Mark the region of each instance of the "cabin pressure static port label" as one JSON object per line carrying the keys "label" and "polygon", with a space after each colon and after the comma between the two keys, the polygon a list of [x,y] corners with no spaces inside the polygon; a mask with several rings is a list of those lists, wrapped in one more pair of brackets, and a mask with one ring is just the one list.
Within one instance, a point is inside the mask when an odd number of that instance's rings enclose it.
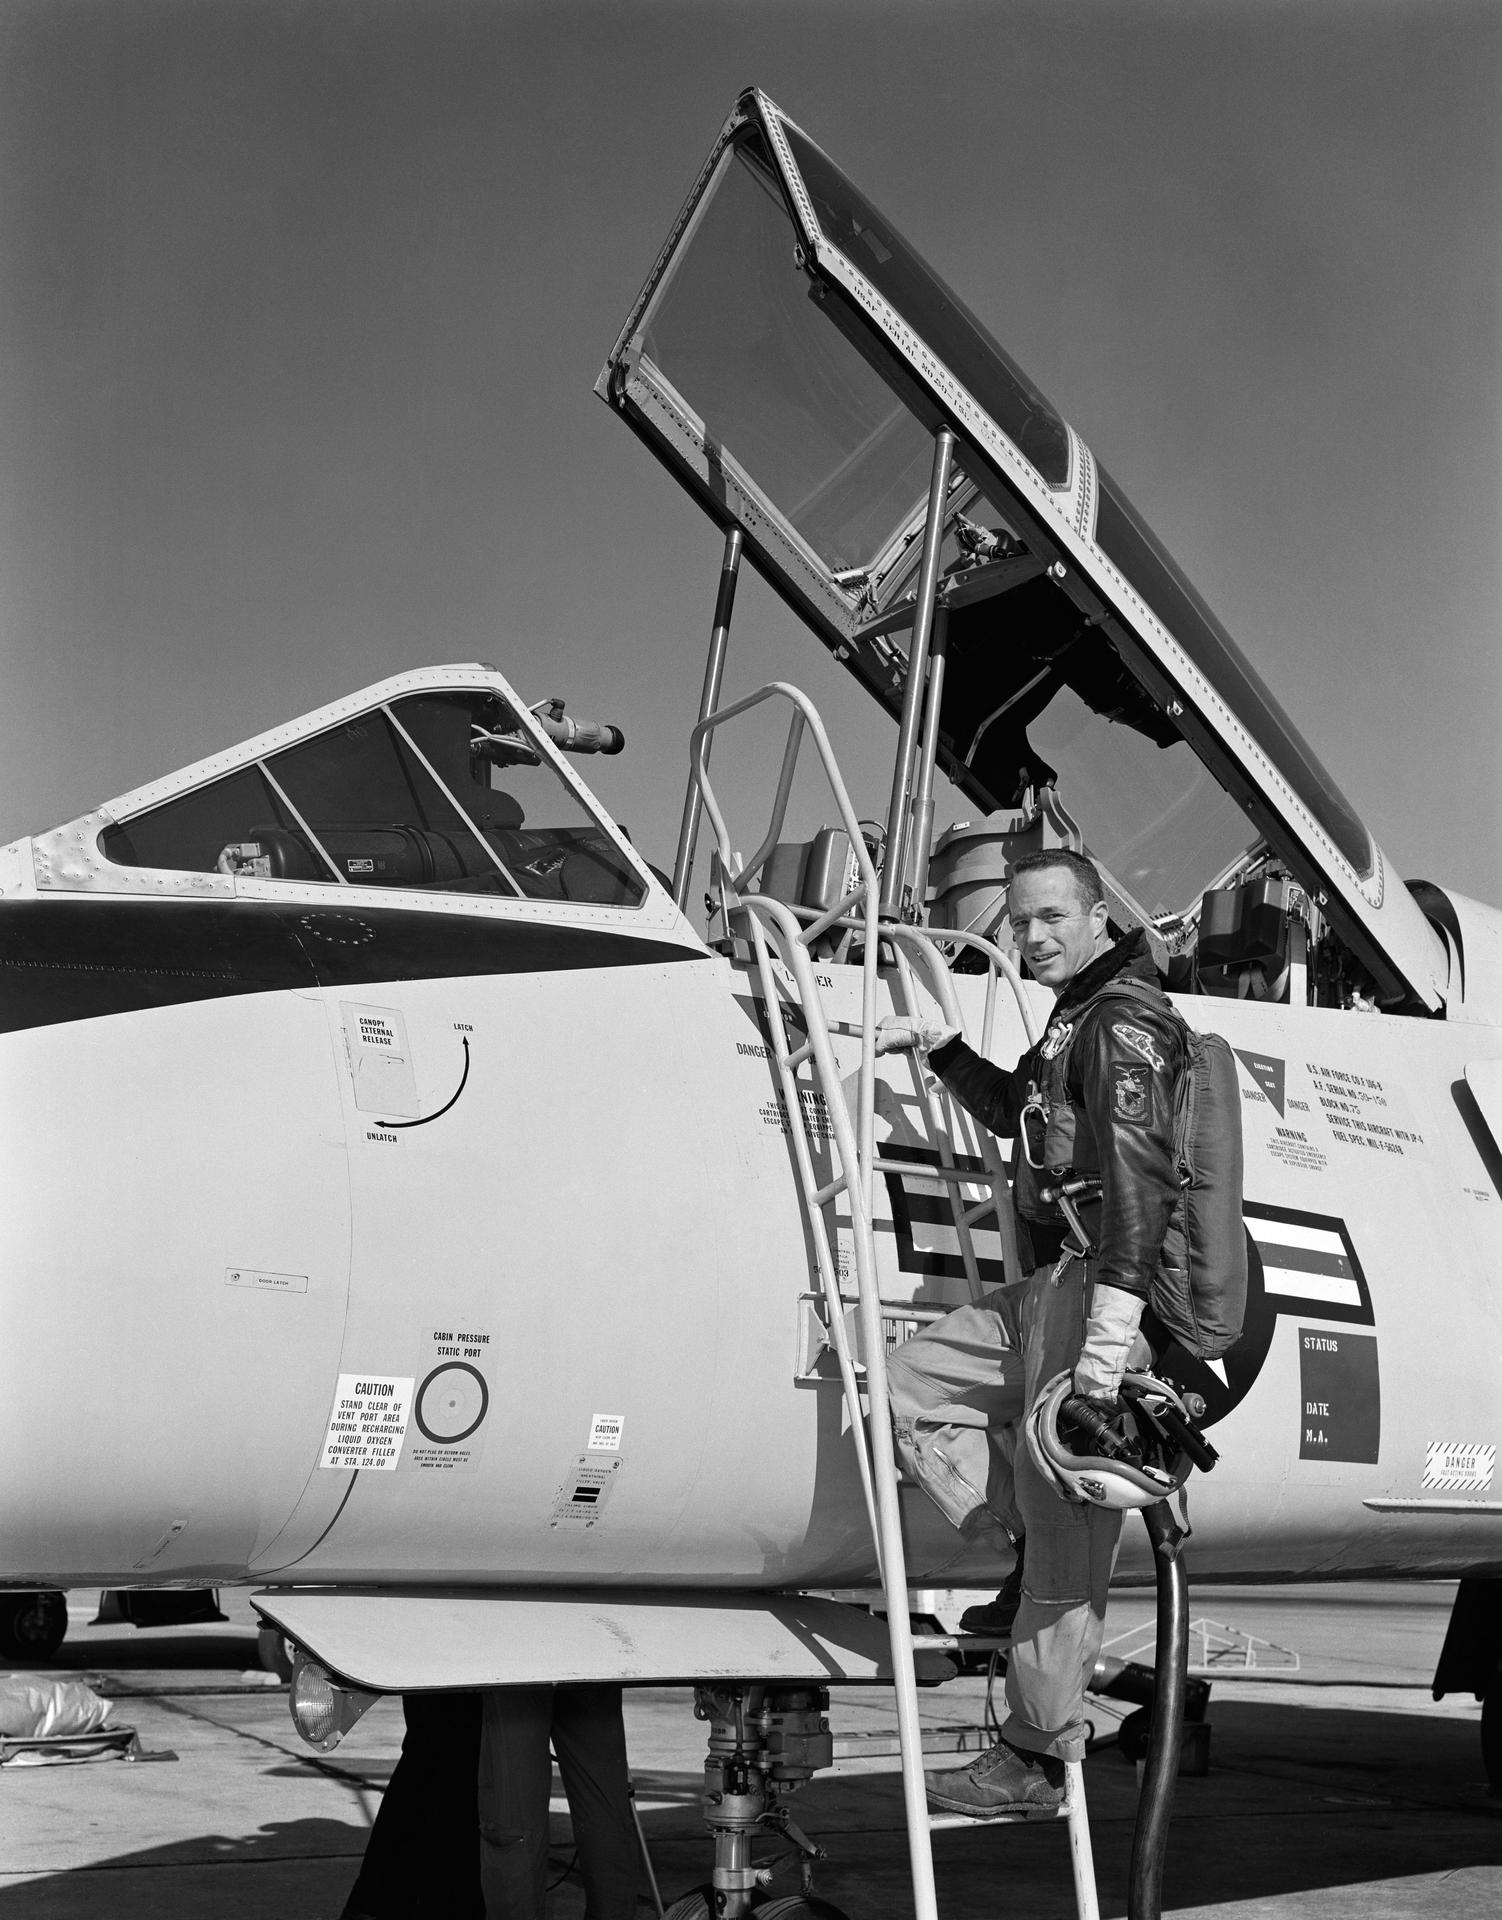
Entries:
{"label": "cabin pressure static port label", "polygon": [[354,1373],[339,1376],[320,1467],[394,1472],[399,1460],[412,1403],[414,1378]]}
{"label": "cabin pressure static port label", "polygon": [[423,1355],[414,1401],[413,1430],[402,1467],[428,1473],[452,1473],[472,1469],[477,1461],[492,1400],[490,1378],[492,1334],[465,1317],[452,1317],[444,1321],[425,1321],[418,1337]]}

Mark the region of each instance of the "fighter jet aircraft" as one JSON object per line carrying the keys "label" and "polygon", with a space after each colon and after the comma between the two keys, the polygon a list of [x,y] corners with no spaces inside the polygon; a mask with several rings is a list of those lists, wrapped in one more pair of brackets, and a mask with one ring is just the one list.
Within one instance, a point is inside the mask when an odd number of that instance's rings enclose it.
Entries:
{"label": "fighter jet aircraft", "polygon": [[[1008,1561],[965,1542],[884,1464],[876,1391],[883,1347],[1016,1269],[1003,1158],[909,1056],[875,1054],[882,1013],[941,1010],[1006,1064],[1046,1019],[1049,995],[1017,975],[1001,912],[1007,863],[1036,846],[1083,847],[1103,868],[1115,926],[1146,925],[1184,1018],[1228,1038],[1242,1071],[1251,1292],[1245,1335],[1218,1368],[1178,1356],[1178,1382],[1204,1399],[1221,1465],[1191,1486],[1196,1578],[1502,1577],[1502,1501],[1492,1496],[1502,1402],[1502,915],[1427,879],[1401,879],[1242,654],[1072,428],[829,158],[760,92],[736,103],[608,358],[597,390],[727,537],[684,829],[671,881],[647,865],[574,770],[576,752],[620,744],[486,664],[429,667],[380,683],[0,851],[3,1383],[0,1578],[7,1588],[255,1586],[265,1617],[343,1684],[390,1691],[568,1678],[821,1684],[885,1671],[885,1635],[828,1593],[873,1585],[885,1499],[912,1586],[994,1583]],[[839,769],[810,703],[788,688],[789,759],[767,769],[767,815],[726,819],[711,752],[751,703],[717,703],[743,553],[896,728],[894,769]],[[795,841],[783,821],[798,752],[827,779],[825,828]],[[937,773],[975,808],[933,841]],[[1146,1542],[1127,1530],[1121,1574],[1149,1578]],[[703,931],[685,909],[708,884],[715,912]],[[694,870],[701,807],[714,847]]]}

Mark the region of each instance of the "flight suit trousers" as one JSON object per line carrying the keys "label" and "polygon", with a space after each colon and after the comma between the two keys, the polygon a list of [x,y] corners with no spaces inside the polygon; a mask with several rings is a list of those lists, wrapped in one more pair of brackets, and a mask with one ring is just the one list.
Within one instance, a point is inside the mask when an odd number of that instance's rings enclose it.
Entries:
{"label": "flight suit trousers", "polygon": [[1023,1591],[1008,1659],[1004,1737],[1017,1747],[1075,1761],[1083,1757],[1086,1734],[1082,1695],[1100,1652],[1109,1582],[1120,1533],[1121,1512],[1063,1499],[1035,1467],[1017,1425],[1046,1383],[1076,1364],[1083,1342],[1090,1263],[1067,1253],[1061,1260],[948,1315],[897,1349],[887,1363],[898,1460],[967,1539],[1026,1534]]}
{"label": "flight suit trousers", "polygon": [[477,1837],[476,1782],[482,1718],[481,1696],[478,1692],[436,1691],[403,1696],[405,1734],[400,1755],[378,1808],[355,1884],[342,1911],[341,1920],[485,1920]]}
{"label": "flight suit trousers", "polygon": [[544,1920],[549,1848],[550,1744],[557,1757],[573,1823],[573,1839],[585,1892],[585,1920],[634,1920],[640,1871],[639,1844],[631,1805],[620,1686],[579,1684],[496,1688],[485,1692],[478,1776],[480,1870],[487,1920]]}

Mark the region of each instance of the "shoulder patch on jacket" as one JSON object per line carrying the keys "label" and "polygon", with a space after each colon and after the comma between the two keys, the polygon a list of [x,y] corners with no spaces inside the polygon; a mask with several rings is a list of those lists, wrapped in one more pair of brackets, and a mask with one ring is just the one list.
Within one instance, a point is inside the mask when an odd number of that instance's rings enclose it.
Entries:
{"label": "shoulder patch on jacket", "polygon": [[1111,1030],[1115,1037],[1146,1061],[1151,1067],[1160,1072],[1166,1070],[1166,1064],[1153,1035],[1143,1028],[1135,1025],[1114,1023]]}
{"label": "shoulder patch on jacket", "polygon": [[1145,1124],[1149,1119],[1151,1107],[1151,1089],[1148,1067],[1129,1064],[1114,1064],[1111,1068],[1111,1111],[1114,1119],[1133,1124]]}

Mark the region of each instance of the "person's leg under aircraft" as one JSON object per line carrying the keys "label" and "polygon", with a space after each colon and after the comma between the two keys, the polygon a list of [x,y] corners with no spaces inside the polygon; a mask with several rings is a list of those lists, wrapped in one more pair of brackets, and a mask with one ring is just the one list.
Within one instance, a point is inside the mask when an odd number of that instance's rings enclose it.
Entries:
{"label": "person's leg under aircraft", "polygon": [[484,1920],[484,1902],[478,1870],[476,1785],[483,1703],[478,1692],[434,1691],[403,1696],[405,1732],[400,1756],[378,1808],[357,1878],[343,1910],[342,1920]]}
{"label": "person's leg under aircraft", "polygon": [[622,1710],[622,1688],[618,1685],[559,1685],[554,1696],[553,1743],[571,1812],[574,1841],[585,1891],[585,1920],[634,1920],[641,1869],[639,1842],[629,1794],[629,1775]]}
{"label": "person's leg under aircraft", "polygon": [[479,1856],[486,1920],[543,1920],[546,1890],[552,1769],[550,1751],[555,1690],[549,1684],[488,1689],[484,1694],[478,1775]]}

